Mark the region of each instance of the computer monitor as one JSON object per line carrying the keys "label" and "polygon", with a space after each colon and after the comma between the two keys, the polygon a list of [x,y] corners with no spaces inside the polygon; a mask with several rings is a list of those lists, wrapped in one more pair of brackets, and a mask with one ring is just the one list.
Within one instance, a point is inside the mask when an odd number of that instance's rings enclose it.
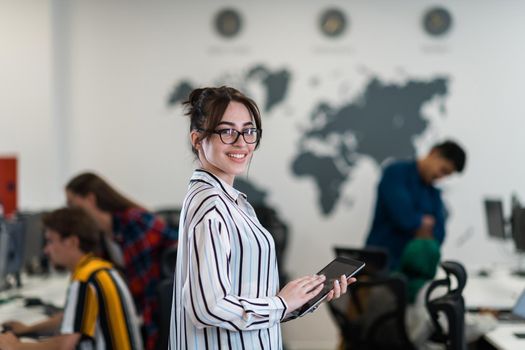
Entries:
{"label": "computer monitor", "polygon": [[0,217],[0,291],[1,291],[7,288],[7,268],[9,252],[9,236],[3,218]]}
{"label": "computer monitor", "polygon": [[525,208],[519,206],[515,206],[512,210],[511,223],[511,228],[512,236],[517,252],[525,252]]}
{"label": "computer monitor", "polygon": [[491,237],[499,239],[504,239],[507,237],[505,227],[505,221],[503,211],[503,204],[501,200],[489,199],[485,199],[484,202],[485,212],[487,221],[488,235]]}
{"label": "computer monitor", "polygon": [[17,214],[17,219],[23,222],[25,234],[24,235],[25,239],[23,260],[23,264],[26,272],[30,274],[37,273],[35,274],[46,272],[47,268],[46,263],[46,258],[44,252],[44,229],[42,219],[43,212],[28,212],[24,211]]}
{"label": "computer monitor", "polygon": [[[525,209],[520,203],[516,195],[513,194],[511,204],[511,213],[510,220],[505,220],[503,209],[502,201],[498,199],[485,199],[484,202],[485,211],[489,236],[500,239],[512,238],[515,248],[520,258],[517,269],[514,274],[525,278],[525,266],[522,262],[525,255]],[[510,225],[510,237],[506,234],[509,223]]]}
{"label": "computer monitor", "polygon": [[[16,220],[11,220],[7,221],[0,217],[0,290],[8,288],[12,284],[19,287],[21,284],[20,276],[23,266],[24,244],[24,236],[25,232],[23,222]],[[15,281],[10,283],[8,281],[9,275],[11,277],[10,281]]]}

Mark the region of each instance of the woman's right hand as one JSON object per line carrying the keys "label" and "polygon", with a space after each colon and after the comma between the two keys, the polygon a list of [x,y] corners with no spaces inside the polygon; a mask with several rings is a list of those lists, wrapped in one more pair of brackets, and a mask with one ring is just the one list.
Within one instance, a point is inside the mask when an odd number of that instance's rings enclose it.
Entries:
{"label": "woman's right hand", "polygon": [[288,307],[287,314],[299,308],[318,294],[320,293],[323,288],[323,283],[326,278],[324,275],[311,275],[299,278],[288,283],[282,288],[278,294],[286,303]]}

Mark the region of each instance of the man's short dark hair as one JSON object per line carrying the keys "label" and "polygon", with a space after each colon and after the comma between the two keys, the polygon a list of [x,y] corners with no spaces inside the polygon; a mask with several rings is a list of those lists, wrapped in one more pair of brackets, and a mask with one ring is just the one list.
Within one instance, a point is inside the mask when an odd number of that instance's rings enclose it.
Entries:
{"label": "man's short dark hair", "polygon": [[55,231],[60,235],[62,239],[67,237],[74,236],[78,237],[80,250],[86,253],[96,252],[97,251],[100,238],[100,232],[95,222],[88,215],[85,211],[79,208],[61,208],[43,215],[42,221],[45,228]]}
{"label": "man's short dark hair", "polygon": [[466,160],[466,154],[462,147],[453,141],[448,140],[436,145],[431,149],[438,151],[441,156],[446,159],[452,162],[457,172],[462,172],[465,166]]}

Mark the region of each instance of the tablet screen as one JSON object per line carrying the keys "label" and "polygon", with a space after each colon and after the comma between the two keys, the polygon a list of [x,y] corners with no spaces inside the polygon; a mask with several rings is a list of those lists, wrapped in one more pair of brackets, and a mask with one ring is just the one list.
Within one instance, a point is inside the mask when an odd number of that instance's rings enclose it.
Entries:
{"label": "tablet screen", "polygon": [[344,274],[348,278],[353,276],[365,266],[365,263],[357,260],[344,257],[338,257],[317,273],[319,275],[325,275],[326,277],[322,291],[315,297],[305,304],[299,309],[294,312],[293,318],[302,316],[307,313],[313,311],[319,303],[323,301],[327,296],[329,292],[333,289],[334,280],[338,279]]}

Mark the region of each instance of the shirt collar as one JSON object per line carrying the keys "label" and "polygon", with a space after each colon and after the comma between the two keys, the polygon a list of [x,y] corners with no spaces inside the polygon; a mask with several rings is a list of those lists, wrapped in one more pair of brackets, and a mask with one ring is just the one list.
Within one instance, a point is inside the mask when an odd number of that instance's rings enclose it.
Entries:
{"label": "shirt collar", "polygon": [[413,170],[414,168],[413,175],[414,181],[418,183],[424,187],[429,188],[431,188],[440,191],[435,185],[434,183],[429,183],[431,184],[426,183],[420,173],[419,170],[417,163],[417,161],[413,161],[412,164]]}
{"label": "shirt collar", "polygon": [[204,181],[221,190],[225,193],[231,198],[235,201],[237,201],[238,197],[241,196],[245,199],[248,197],[245,194],[237,190],[221,179],[215,175],[205,170],[201,169],[196,169],[191,177],[190,182],[197,181]]}
{"label": "shirt collar", "polygon": [[95,257],[93,253],[88,253],[81,257],[81,258],[76,265],[74,269],[71,274],[71,278],[73,278],[83,266],[85,266],[91,259]]}

